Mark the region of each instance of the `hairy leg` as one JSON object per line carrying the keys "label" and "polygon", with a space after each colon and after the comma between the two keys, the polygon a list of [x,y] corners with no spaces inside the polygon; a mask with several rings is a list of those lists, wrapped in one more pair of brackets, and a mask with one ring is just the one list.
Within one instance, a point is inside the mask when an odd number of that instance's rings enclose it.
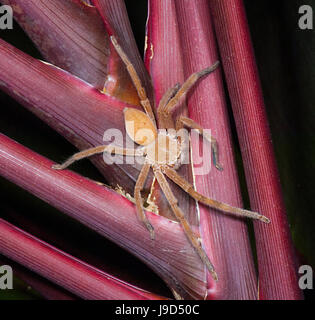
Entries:
{"label": "hairy leg", "polygon": [[161,170],[157,167],[153,167],[154,173],[157,180],[177,219],[180,223],[185,232],[187,237],[199,256],[210,272],[212,276],[216,281],[218,278],[214,268],[206,253],[202,247],[198,239],[192,230],[189,224],[182,211],[178,206],[178,202],[171,189],[164,175]]}
{"label": "hairy leg", "polygon": [[201,135],[207,140],[211,143],[211,147],[213,155],[213,162],[215,166],[219,171],[223,170],[222,166],[219,164],[218,159],[218,147],[216,139],[214,138],[206,132],[204,130],[200,125],[193,120],[189,118],[182,116],[177,120],[176,127],[177,131],[184,126],[186,126],[190,128],[190,129],[194,129],[198,131],[200,135]]}
{"label": "hairy leg", "polygon": [[158,108],[158,114],[159,128],[162,129],[175,128],[173,119],[171,114],[169,114],[165,112],[165,108],[170,99],[173,98],[180,88],[180,84],[176,84],[175,86],[167,90],[166,92],[160,101]]}
{"label": "hairy leg", "polygon": [[244,217],[246,217],[259,220],[265,223],[269,223],[270,221],[268,218],[258,213],[243,209],[234,207],[224,203],[208,198],[194,190],[193,186],[187,181],[182,177],[173,169],[165,166],[162,171],[174,182],[178,185],[193,198],[196,200],[222,212]]}
{"label": "hairy leg", "polygon": [[136,71],[126,54],[118,43],[116,38],[113,36],[111,36],[111,41],[120,57],[122,59],[126,66],[130,76],[134,84],[139,96],[141,105],[142,105],[145,111],[156,126],[156,124],[155,117],[153,112],[152,107],[148,98],[146,92]]}
{"label": "hairy leg", "polygon": [[139,218],[141,222],[143,222],[147,229],[149,230],[151,239],[154,240],[154,229],[147,217],[143,209],[143,203],[141,195],[141,192],[144,186],[146,180],[148,176],[150,169],[151,166],[148,164],[144,164],[141,170],[136,183],[134,191],[134,196],[136,201],[137,213]]}
{"label": "hairy leg", "polygon": [[202,77],[211,73],[218,67],[219,63],[218,60],[214,65],[203,70],[199,72],[197,72],[191,75],[185,82],[172,99],[170,99],[165,108],[165,112],[168,113],[172,112],[174,109],[178,104],[183,96],[188,93],[188,92],[198,80]]}
{"label": "hairy leg", "polygon": [[134,195],[136,203],[137,213],[139,218],[141,222],[143,222],[147,229],[149,230],[151,239],[153,240],[154,238],[154,229],[147,217],[143,208],[143,203],[141,195],[141,192],[143,188],[148,175],[150,169],[150,165],[148,164],[144,164],[141,170],[137,180],[136,183],[134,190]]}
{"label": "hairy leg", "polygon": [[84,150],[75,154],[61,164],[56,164],[51,167],[56,170],[61,170],[65,169],[73,163],[79,160],[98,154],[105,152],[109,153],[110,154],[114,154],[128,156],[141,156],[145,155],[145,148],[139,149],[129,149],[112,146],[105,145],[101,145],[96,147]]}

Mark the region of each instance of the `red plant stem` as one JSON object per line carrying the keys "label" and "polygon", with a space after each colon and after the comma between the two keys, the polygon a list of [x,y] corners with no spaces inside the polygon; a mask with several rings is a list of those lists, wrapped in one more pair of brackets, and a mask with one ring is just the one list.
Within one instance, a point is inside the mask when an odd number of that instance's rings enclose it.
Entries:
{"label": "red plant stem", "polygon": [[98,89],[103,90],[110,56],[109,47],[109,39],[106,35],[104,26],[101,18],[95,8],[86,7],[81,1],[67,0],[69,1],[57,0],[53,1],[33,0],[26,1],[20,0],[2,0],[1,2],[12,7],[14,11],[14,18],[20,25],[38,48],[45,60],[65,70],[91,84]]}
{"label": "red plant stem", "polygon": [[[40,118],[80,149],[84,149],[103,144],[104,132],[108,129],[119,129],[125,135],[123,108],[128,107],[134,107],[108,95],[103,94],[87,83],[69,73],[37,60],[29,56],[0,39],[0,89],[7,93]],[[113,186],[121,185],[127,193],[133,194],[134,183],[140,169],[135,165],[121,164],[106,165],[101,155],[92,159],[106,179],[107,183]]]}
{"label": "red plant stem", "polygon": [[[146,64],[152,75],[157,98],[160,98],[163,93],[177,82],[181,82],[191,74],[212,65],[218,58],[214,35],[211,26],[209,4],[207,0],[190,1],[180,0],[152,0],[150,4],[150,14],[148,22],[148,33]],[[215,283],[209,275],[207,283],[207,299],[257,299],[257,281],[246,224],[242,219],[237,219],[222,215],[200,204],[199,207],[202,242],[218,273],[219,281]],[[207,173],[205,168],[195,176],[195,185],[197,190],[211,198],[226,202],[236,206],[242,207],[241,195],[236,168],[232,151],[232,143],[221,73],[219,68],[212,74],[199,81],[187,96],[189,116],[207,129],[211,129],[211,133],[218,140],[220,157],[224,170],[221,172],[213,168]],[[211,164],[211,152],[209,144],[203,144],[203,150],[206,150],[203,164],[207,163]],[[192,139],[193,156],[199,153],[198,140]],[[182,105],[177,111],[184,111],[186,106]],[[199,213],[194,211],[195,216]]]}
{"label": "red plant stem", "polygon": [[298,285],[296,262],[289,227],[287,221],[280,183],[264,104],[262,91],[256,64],[244,7],[242,0],[210,0],[216,32],[226,77],[240,144],[252,210],[260,212],[271,219],[271,225],[265,225],[255,222],[255,230],[259,272],[259,299],[299,299],[303,297]]}
{"label": "red plant stem", "polygon": [[[200,213],[201,229],[204,243],[209,253],[214,255],[213,260],[221,277],[217,283],[211,285],[212,278],[208,277],[209,299],[244,299],[248,300],[257,298],[257,283],[252,254],[245,221],[241,219],[234,219],[230,217],[220,215],[215,211],[200,204]],[[211,129],[211,133],[218,141],[220,153],[220,161],[224,168],[222,172],[212,168],[208,174],[200,174],[195,176],[195,184],[198,191],[210,197],[239,207],[243,206],[235,161],[233,155],[231,131],[229,124],[224,91],[222,81],[222,75],[219,69],[197,85],[188,97],[188,104],[189,116],[207,129]],[[184,56],[186,77],[193,72],[206,68],[218,60],[218,55],[214,33],[211,27],[210,11],[208,1],[202,0],[196,2],[177,0],[176,7]],[[197,141],[192,140],[193,157],[198,151],[198,145]],[[210,147],[203,144],[203,148],[209,148],[207,154],[211,154]],[[211,159],[207,160],[211,163]]]}
{"label": "red plant stem", "polygon": [[0,265],[8,265],[12,268],[14,273],[14,277],[16,277],[24,282],[28,286],[27,291],[29,287],[39,293],[41,297],[47,300],[77,300],[78,298],[77,296],[64,289],[48,280],[42,277],[36,273],[30,270],[10,259],[1,255],[0,258]]}
{"label": "red plant stem", "polygon": [[184,297],[188,298],[185,288],[186,282],[191,282],[195,285],[197,295],[201,295],[199,288],[203,282],[200,276],[204,267],[199,258],[187,240],[183,231],[179,224],[173,222],[149,212],[147,214],[156,231],[155,240],[151,242],[147,230],[138,220],[135,207],[133,203],[115,192],[98,183],[85,178],[68,170],[58,171],[51,169],[52,162],[3,135],[0,133],[0,174],[9,180],[50,204],[129,251],[153,269],[172,288],[176,287],[177,291]]}
{"label": "red plant stem", "polygon": [[148,292],[143,291],[120,281],[109,275],[55,248],[23,231],[2,219],[0,219],[0,253],[38,273],[48,279],[83,298],[97,300],[101,299],[112,300],[120,300],[124,299],[139,300],[156,299],[161,298]]}
{"label": "red plant stem", "polygon": [[[183,83],[185,79],[182,57],[178,26],[176,22],[176,18],[175,5],[174,1],[165,0],[167,1],[149,1],[149,13],[146,34],[146,41],[145,64],[152,78],[156,102],[157,106],[166,91],[177,83]],[[173,192],[178,201],[190,224],[195,226],[199,226],[198,215],[196,209],[196,203],[181,189],[169,180]],[[155,183],[152,195],[159,208],[160,214],[174,220],[174,214],[158,184],[159,183]],[[178,169],[178,173],[191,183],[193,182],[191,164],[184,164]],[[174,111],[173,118],[179,115],[188,115],[187,107],[184,106]]]}

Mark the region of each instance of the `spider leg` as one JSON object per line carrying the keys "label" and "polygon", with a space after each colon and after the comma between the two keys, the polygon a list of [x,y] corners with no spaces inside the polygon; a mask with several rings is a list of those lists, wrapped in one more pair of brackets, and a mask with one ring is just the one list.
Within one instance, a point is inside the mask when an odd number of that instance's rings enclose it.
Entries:
{"label": "spider leg", "polygon": [[234,207],[224,203],[208,198],[194,190],[193,186],[176,172],[174,169],[164,166],[163,171],[166,175],[168,177],[174,182],[178,185],[193,198],[198,201],[220,211],[220,212],[227,213],[239,216],[246,217],[259,220],[265,223],[269,223],[270,221],[268,218],[258,213],[243,209]]}
{"label": "spider leg", "polygon": [[175,86],[168,89],[165,93],[161,99],[159,103],[158,110],[162,110],[167,104],[171,98],[173,98],[180,88],[181,87],[180,83],[176,83],[176,85]]}
{"label": "spider leg", "polygon": [[143,203],[141,195],[141,192],[143,188],[149,172],[150,168],[150,164],[144,164],[141,170],[137,180],[136,183],[134,190],[134,195],[136,203],[137,213],[141,223],[142,221],[150,233],[150,236],[153,241],[154,239],[154,229],[147,217],[143,208]]}
{"label": "spider leg", "polygon": [[178,201],[174,195],[164,175],[158,166],[153,167],[155,176],[159,184],[175,215],[177,219],[180,223],[183,228],[185,233],[187,237],[199,256],[210,272],[214,280],[218,280],[217,274],[215,271],[214,267],[208,257],[206,253],[200,244],[197,237],[196,237],[182,211],[178,205]]}
{"label": "spider leg", "polygon": [[171,98],[173,98],[180,88],[180,84],[178,83],[173,87],[167,90],[166,92],[160,101],[158,108],[158,114],[159,128],[162,129],[175,128],[173,119],[171,115],[165,112],[165,107]]}
{"label": "spider leg", "polygon": [[105,152],[109,153],[110,154],[114,154],[128,156],[141,156],[145,155],[145,148],[137,149],[129,149],[112,146],[105,145],[101,145],[96,147],[84,150],[80,152],[76,153],[64,162],[61,164],[56,164],[51,167],[56,170],[61,170],[65,169],[73,163],[79,160],[98,154]]}
{"label": "spider leg", "polygon": [[215,166],[219,171],[223,170],[222,166],[219,164],[218,159],[218,148],[216,139],[214,138],[206,132],[204,132],[204,129],[197,123],[193,120],[189,118],[182,116],[180,116],[177,120],[176,125],[176,129],[177,131],[185,126],[189,127],[190,129],[194,129],[198,131],[200,135],[201,135],[207,140],[211,143],[211,147],[213,154],[213,162]]}
{"label": "spider leg", "polygon": [[141,81],[133,65],[129,59],[126,54],[118,43],[116,38],[113,36],[111,36],[111,41],[117,52],[120,57],[125,64],[127,68],[129,74],[133,82],[139,96],[141,105],[142,105],[145,111],[156,126],[156,124],[155,117],[153,112],[152,107],[146,93],[145,89],[142,85]]}
{"label": "spider leg", "polygon": [[173,98],[169,100],[169,101],[165,107],[165,113],[169,113],[177,106],[181,99],[192,87],[200,78],[211,73],[218,67],[219,63],[218,60],[215,64],[199,72],[194,73],[186,80],[182,86],[177,92]]}

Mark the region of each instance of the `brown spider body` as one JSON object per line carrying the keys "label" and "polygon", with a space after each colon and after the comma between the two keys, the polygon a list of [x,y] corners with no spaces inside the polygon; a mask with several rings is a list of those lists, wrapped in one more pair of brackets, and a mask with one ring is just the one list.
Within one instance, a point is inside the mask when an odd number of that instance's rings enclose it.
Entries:
{"label": "brown spider body", "polygon": [[181,144],[177,136],[173,134],[169,134],[166,130],[158,131],[151,120],[144,112],[135,109],[127,108],[124,110],[125,120],[125,124],[127,133],[132,140],[138,144],[144,146],[141,150],[142,150],[145,157],[145,162],[153,166],[161,166],[166,165],[177,168],[180,164]]}
{"label": "brown spider body", "polygon": [[176,169],[180,166],[181,146],[179,141],[175,137],[170,135],[166,133],[159,133],[155,141],[148,145],[146,149],[146,155],[145,162],[150,164],[152,166],[168,166]]}
{"label": "brown spider body", "polygon": [[175,124],[172,117],[172,112],[193,85],[202,77],[214,71],[218,66],[218,62],[211,67],[191,75],[182,86],[178,84],[167,91],[159,103],[158,112],[158,126],[151,105],[139,78],[133,66],[113,36],[111,38],[113,45],[124,62],[137,90],[144,112],[131,108],[126,108],[124,112],[126,132],[133,141],[141,147],[137,149],[129,149],[105,145],[85,150],[74,155],[62,164],[53,166],[54,169],[64,169],[74,162],[87,157],[104,152],[136,157],[144,157],[144,163],[135,185],[134,195],[139,218],[150,232],[151,239],[154,239],[154,229],[147,217],[143,208],[143,201],[141,193],[151,168],[175,216],[181,225],[188,239],[207,268],[211,273],[214,279],[217,280],[217,275],[212,264],[181,210],[166,177],[173,181],[193,198],[198,201],[223,213],[260,220],[266,223],[270,222],[268,218],[258,213],[235,207],[209,198],[197,192],[191,184],[178,174],[176,170],[180,167],[184,141],[176,132],[184,127],[197,130],[203,137],[211,143],[214,165],[219,170],[223,170],[218,161],[217,143],[215,139],[204,132],[202,127],[189,118],[180,117]]}

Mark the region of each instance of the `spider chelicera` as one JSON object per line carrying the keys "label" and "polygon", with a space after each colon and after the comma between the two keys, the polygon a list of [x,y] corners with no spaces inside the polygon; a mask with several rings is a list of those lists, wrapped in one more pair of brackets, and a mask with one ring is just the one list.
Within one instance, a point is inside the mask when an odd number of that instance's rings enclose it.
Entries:
{"label": "spider chelicera", "polygon": [[[144,187],[147,177],[151,168],[175,216],[181,225],[187,237],[201,259],[216,281],[218,279],[216,271],[187,220],[183,212],[178,205],[178,202],[167,180],[166,176],[196,200],[223,213],[256,219],[266,223],[271,222],[268,218],[258,213],[232,206],[209,198],[197,192],[192,185],[175,171],[181,166],[181,155],[183,148],[183,139],[176,134],[181,129],[185,127],[196,130],[207,140],[211,143],[214,165],[219,170],[223,170],[218,161],[217,141],[205,132],[203,128],[191,119],[181,116],[175,123],[172,117],[172,112],[194,84],[202,77],[211,73],[218,67],[219,61],[210,67],[191,75],[182,86],[178,84],[166,92],[160,102],[157,113],[158,126],[149,100],[134,67],[114,36],[110,39],[114,47],[125,64],[136,89],[145,112],[130,108],[124,109],[125,124],[127,133],[131,139],[142,147],[135,149],[130,149],[104,145],[82,151],[73,155],[61,165],[57,164],[52,167],[58,171],[66,168],[74,162],[96,154],[107,153],[127,156],[144,157],[143,165],[135,185],[134,194],[138,216],[150,233],[151,239],[154,239],[154,229],[147,217],[144,210],[141,192]],[[161,131],[157,129],[166,129]]]}

